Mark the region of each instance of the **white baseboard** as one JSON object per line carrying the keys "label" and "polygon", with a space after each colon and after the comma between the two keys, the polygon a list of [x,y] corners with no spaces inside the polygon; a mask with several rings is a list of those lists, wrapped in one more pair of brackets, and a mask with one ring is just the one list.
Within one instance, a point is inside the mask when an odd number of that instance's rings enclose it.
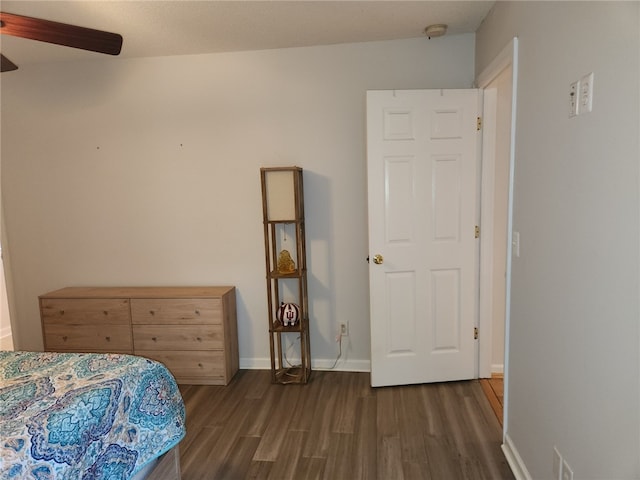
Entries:
{"label": "white baseboard", "polygon": [[370,372],[370,360],[340,360],[336,363],[335,359],[319,359],[317,360],[312,360],[312,368],[316,370],[350,371],[353,372]]}
{"label": "white baseboard", "polygon": [[516,480],[533,480],[527,469],[513,442],[508,434],[505,434],[505,440],[502,447],[503,452],[512,471]]}
{"label": "white baseboard", "polygon": [[270,370],[271,366],[270,359],[268,358],[239,358],[239,368],[249,370]]}
{"label": "white baseboard", "polygon": [[[370,360],[339,360],[334,368],[330,368],[335,364],[335,359],[315,359],[311,361],[313,370],[319,370],[350,371],[357,372],[370,372]],[[271,363],[269,358],[240,358],[240,369],[259,370],[269,370],[271,367]],[[293,364],[297,363],[299,359],[290,359]]]}
{"label": "white baseboard", "polygon": [[14,350],[14,346],[12,336],[10,332],[9,335],[1,335],[0,338],[0,350],[10,351]]}
{"label": "white baseboard", "polygon": [[491,367],[491,373],[494,374],[504,374],[504,364],[492,364]]}

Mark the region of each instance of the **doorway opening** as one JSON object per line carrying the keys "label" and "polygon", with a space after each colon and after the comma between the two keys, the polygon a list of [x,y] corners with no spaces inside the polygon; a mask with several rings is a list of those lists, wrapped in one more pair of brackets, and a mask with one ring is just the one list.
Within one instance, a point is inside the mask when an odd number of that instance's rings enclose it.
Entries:
{"label": "doorway opening", "polygon": [[514,38],[476,79],[477,86],[484,91],[483,119],[484,129],[483,135],[481,205],[481,223],[483,231],[480,258],[480,295],[479,326],[482,333],[479,348],[479,378],[493,378],[496,384],[502,382],[503,400],[503,432],[507,431],[508,411],[508,378],[510,289],[513,230],[512,220],[513,202],[515,123],[517,85],[517,38]]}
{"label": "doorway opening", "polygon": [[501,426],[503,425],[504,394],[504,389],[503,374],[492,374],[491,378],[487,379],[480,379],[480,384],[484,393],[488,400],[492,409],[494,412]]}
{"label": "doorway opening", "polygon": [[4,267],[2,259],[2,249],[0,246],[0,350],[13,350],[14,348],[12,331],[9,312],[7,292],[4,271]]}

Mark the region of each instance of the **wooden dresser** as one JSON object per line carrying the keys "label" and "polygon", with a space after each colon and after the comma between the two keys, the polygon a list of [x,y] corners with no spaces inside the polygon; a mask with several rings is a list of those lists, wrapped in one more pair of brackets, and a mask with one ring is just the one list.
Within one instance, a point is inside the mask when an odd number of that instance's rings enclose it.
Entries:
{"label": "wooden dresser", "polygon": [[226,385],[238,370],[239,362],[236,313],[235,286],[215,287],[70,287],[44,294],[39,297],[45,351],[129,353],[155,359],[165,364],[180,384],[201,384]]}

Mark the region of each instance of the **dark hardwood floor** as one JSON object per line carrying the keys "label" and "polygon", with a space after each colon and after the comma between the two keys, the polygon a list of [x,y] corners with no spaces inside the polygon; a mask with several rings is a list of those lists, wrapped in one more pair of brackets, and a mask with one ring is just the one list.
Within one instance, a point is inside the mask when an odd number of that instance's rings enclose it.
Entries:
{"label": "dark hardwood floor", "polygon": [[369,385],[369,373],[314,371],[307,385],[275,385],[270,383],[270,371],[239,371],[229,386],[181,386],[187,410],[187,434],[180,446],[183,480],[212,479],[264,479],[397,480],[514,479],[501,450],[501,428],[478,382],[472,381],[372,389]]}

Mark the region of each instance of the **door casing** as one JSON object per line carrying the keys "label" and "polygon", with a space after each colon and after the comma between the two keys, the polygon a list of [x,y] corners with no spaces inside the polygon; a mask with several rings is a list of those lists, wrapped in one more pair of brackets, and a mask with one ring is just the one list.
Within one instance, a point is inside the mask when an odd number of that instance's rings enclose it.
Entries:
{"label": "door casing", "polygon": [[[506,68],[511,66],[511,116],[510,137],[507,235],[505,329],[504,363],[503,439],[508,429],[509,391],[509,356],[511,284],[513,249],[513,195],[514,181],[517,84],[518,72],[518,38],[514,37],[482,72],[477,76],[475,84],[482,91]],[[486,308],[491,302],[491,279],[486,277],[487,271],[486,265],[491,261],[493,253],[493,244],[489,242],[481,242],[480,251],[481,272],[479,285],[480,304],[479,327],[480,331],[478,363],[480,377],[491,377],[491,341],[492,325],[491,310]],[[495,213],[492,207],[493,203],[488,197],[493,194],[493,176],[483,174],[481,181],[481,223],[484,231],[493,230],[493,220]],[[484,127],[487,135],[495,135],[496,124],[494,115],[492,120],[491,111],[487,117],[483,108]],[[483,151],[482,162],[484,172],[493,171],[493,159],[489,152]],[[484,108],[490,108],[490,102],[484,102]]]}

